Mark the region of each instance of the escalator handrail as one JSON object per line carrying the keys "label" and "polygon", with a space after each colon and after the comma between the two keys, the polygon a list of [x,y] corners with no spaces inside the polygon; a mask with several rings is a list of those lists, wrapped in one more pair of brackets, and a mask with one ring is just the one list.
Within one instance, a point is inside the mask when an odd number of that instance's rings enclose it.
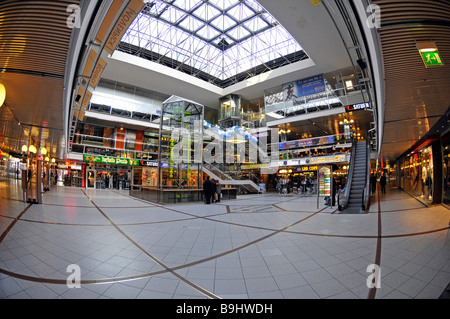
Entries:
{"label": "escalator handrail", "polygon": [[365,188],[363,194],[363,198],[362,209],[365,210],[367,209],[369,204],[370,184],[370,150],[371,152],[369,133],[370,132],[366,131],[366,170],[365,179],[366,177],[365,184]]}

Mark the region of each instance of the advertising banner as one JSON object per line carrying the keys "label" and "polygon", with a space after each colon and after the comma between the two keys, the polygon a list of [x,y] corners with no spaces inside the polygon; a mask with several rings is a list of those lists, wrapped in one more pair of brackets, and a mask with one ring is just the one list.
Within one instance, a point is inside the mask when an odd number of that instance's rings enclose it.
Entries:
{"label": "advertising banner", "polygon": [[284,101],[287,101],[302,97],[324,92],[325,92],[325,83],[323,75],[318,75],[312,77],[293,82],[287,83],[283,85],[283,93]]}
{"label": "advertising banner", "polygon": [[329,136],[327,137],[323,137],[306,139],[291,141],[280,143],[279,149],[281,150],[286,149],[301,148],[299,147],[316,146],[330,144],[334,144],[335,142],[335,136]]}

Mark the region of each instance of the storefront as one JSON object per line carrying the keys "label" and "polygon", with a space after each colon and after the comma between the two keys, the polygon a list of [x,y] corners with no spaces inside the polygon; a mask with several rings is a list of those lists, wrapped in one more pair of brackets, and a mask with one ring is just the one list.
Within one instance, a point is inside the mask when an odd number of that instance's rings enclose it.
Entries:
{"label": "storefront", "polygon": [[133,170],[132,189],[138,188],[142,186],[146,186],[157,187],[158,185],[158,162],[153,161],[139,160],[139,167],[134,167]]}
{"label": "storefront", "polygon": [[86,166],[85,171],[86,180],[85,187],[89,189],[106,189],[127,190],[131,189],[133,172],[134,168],[139,167],[139,161],[131,159],[119,158],[91,155],[86,154],[82,157]]}
{"label": "storefront", "polygon": [[[60,164],[57,166],[58,180],[59,182],[62,181],[64,186],[77,187],[82,187],[82,182],[85,177],[82,173],[82,169],[83,167],[81,163],[75,162],[66,162]],[[52,174],[50,171],[50,175],[52,178]]]}
{"label": "storefront", "polygon": [[450,163],[450,133],[448,133],[442,137],[442,153],[443,159],[442,163],[443,167],[442,169],[443,173],[443,193],[442,200],[443,204],[448,205],[446,206],[450,205],[450,173],[449,169]]}
{"label": "storefront", "polygon": [[7,152],[3,151],[0,150],[0,176],[17,179],[21,179],[21,170],[25,168],[25,165],[20,158],[17,158],[13,155]]}
{"label": "storefront", "polygon": [[412,152],[401,160],[400,167],[400,187],[411,195],[423,201],[427,204],[431,204],[433,201],[433,186],[434,176],[433,153],[432,146],[427,146],[425,147],[419,148]]}

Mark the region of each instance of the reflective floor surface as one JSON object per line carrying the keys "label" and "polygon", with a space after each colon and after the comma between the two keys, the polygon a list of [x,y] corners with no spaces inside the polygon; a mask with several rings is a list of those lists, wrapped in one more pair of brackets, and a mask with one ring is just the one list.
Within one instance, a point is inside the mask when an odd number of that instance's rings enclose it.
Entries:
{"label": "reflective floor surface", "polygon": [[[123,299],[146,298],[180,299],[197,298],[269,299],[328,298],[361,299],[374,298],[439,298],[450,281],[450,239],[449,232],[450,210],[440,205],[426,207],[406,193],[393,189],[382,195],[374,197],[369,213],[356,215],[339,214],[335,207],[327,207],[315,197],[283,197],[273,194],[239,196],[237,200],[208,205],[193,203],[163,206],[131,198],[126,191],[84,190],[77,188],[55,187],[43,195],[43,205],[23,203],[19,181],[2,179],[0,185],[0,298],[54,298],[81,299],[114,298]],[[374,264],[381,266],[372,274]]]}

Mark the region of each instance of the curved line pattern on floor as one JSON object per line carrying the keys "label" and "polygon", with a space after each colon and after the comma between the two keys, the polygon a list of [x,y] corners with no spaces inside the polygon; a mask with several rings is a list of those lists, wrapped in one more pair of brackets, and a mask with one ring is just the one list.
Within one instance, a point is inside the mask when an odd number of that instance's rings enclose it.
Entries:
{"label": "curved line pattern on floor", "polygon": [[[377,251],[375,263],[380,263],[381,239],[423,235],[448,230],[450,226],[431,230],[413,233],[389,235],[381,235],[381,216],[380,201],[379,195],[377,196],[378,208],[378,212],[371,212],[378,214],[378,235],[371,236],[327,234],[293,231],[288,229],[324,211],[325,208],[315,212],[303,212],[311,214],[300,220],[281,229],[276,229],[242,224],[214,219],[214,217],[230,214],[230,205],[218,204],[227,208],[227,212],[206,216],[200,216],[184,212],[165,206],[153,203],[145,207],[135,206],[129,208],[160,208],[181,214],[189,216],[188,218],[183,218],[171,220],[152,222],[116,224],[103,212],[101,208],[110,208],[97,206],[87,194],[82,190],[96,209],[108,220],[110,224],[80,224],[56,223],[26,219],[21,218],[33,204],[30,204],[16,217],[0,215],[1,217],[15,219],[0,236],[0,244],[3,240],[18,221],[40,223],[54,225],[77,226],[97,226],[114,227],[124,236],[152,260],[158,264],[164,269],[156,271],[127,276],[108,278],[85,280],[81,280],[81,285],[96,284],[102,284],[122,282],[147,278],[166,273],[170,273],[182,281],[209,298],[221,298],[175,272],[179,270],[197,265],[219,258],[255,244],[261,241],[280,233],[286,233],[311,236],[333,237],[346,238],[368,238],[377,239]],[[252,228],[270,231],[271,233],[242,245],[215,255],[173,267],[169,267],[156,258],[134,241],[124,232],[120,228],[120,226],[141,225],[176,222],[196,219],[202,219],[242,227]],[[0,268],[0,273],[13,277],[29,281],[52,284],[67,285],[67,280],[29,276],[17,273],[4,269]],[[290,211],[278,206],[278,205],[297,198],[293,198],[270,205],[285,213]],[[406,209],[387,211],[384,212],[394,212],[421,209],[419,208],[406,208]],[[369,290],[368,298],[374,298],[376,290]],[[88,206],[80,206],[70,205],[70,207],[92,208]],[[119,194],[142,202],[144,201],[122,194]],[[68,206],[60,204],[44,204],[54,206]]]}
{"label": "curved line pattern on floor", "polygon": [[[323,211],[325,208],[322,209],[305,217],[298,221],[257,239],[219,254],[181,265],[173,267],[168,267],[136,243],[116,225],[109,218],[90,198],[83,190],[82,192],[87,196],[91,202],[116,229],[151,259],[164,268],[164,270],[157,271],[135,275],[112,278],[85,280],[80,281],[81,285],[92,284],[101,284],[121,282],[146,278],[166,273],[171,273],[181,280],[189,285],[209,298],[221,298],[190,281],[184,277],[176,273],[175,271],[193,266],[222,257],[248,247],[282,232],[286,232],[290,228],[306,220]],[[68,281],[60,279],[43,278],[20,274],[0,268],[0,273],[13,277],[25,280],[43,283],[66,285]],[[3,237],[4,238],[14,225],[26,211],[32,205],[30,204],[15,220],[8,230],[4,232]],[[183,213],[191,216],[192,214],[181,212],[172,209],[168,209],[178,213]],[[259,229],[263,229],[263,228],[252,226]],[[163,208],[167,209],[167,207],[161,206]]]}

